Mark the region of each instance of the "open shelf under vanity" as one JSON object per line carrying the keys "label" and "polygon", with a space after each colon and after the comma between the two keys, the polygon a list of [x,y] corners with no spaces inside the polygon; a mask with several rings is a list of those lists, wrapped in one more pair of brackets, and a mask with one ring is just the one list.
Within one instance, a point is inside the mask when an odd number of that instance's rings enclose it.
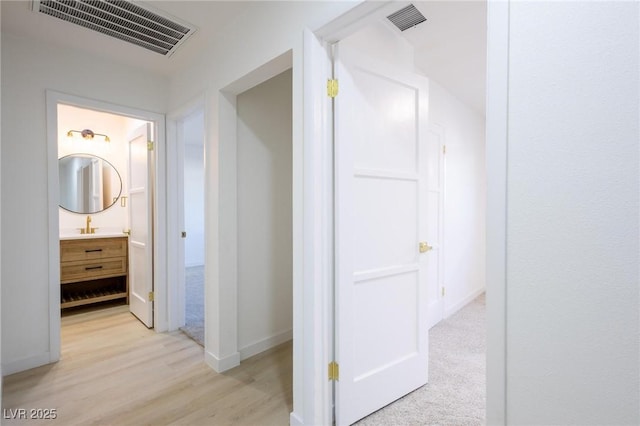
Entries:
{"label": "open shelf under vanity", "polygon": [[61,266],[60,291],[61,309],[113,300],[124,299],[128,304],[128,266],[127,237],[115,237],[113,238],[85,238],[60,240],[60,252]]}

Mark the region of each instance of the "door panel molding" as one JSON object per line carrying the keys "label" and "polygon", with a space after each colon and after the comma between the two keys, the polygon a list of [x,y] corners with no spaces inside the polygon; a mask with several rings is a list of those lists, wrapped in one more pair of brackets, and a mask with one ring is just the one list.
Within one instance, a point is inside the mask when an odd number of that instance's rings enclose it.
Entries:
{"label": "door panel molding", "polygon": [[424,77],[397,69],[391,65],[379,62],[344,48],[338,42],[334,66],[341,91],[335,101],[335,179],[336,243],[335,247],[336,283],[336,360],[340,369],[335,398],[336,425],[350,424],[425,384],[428,376],[427,279],[426,268],[430,252],[419,253],[419,242],[427,239],[429,207],[427,203],[428,187],[427,136],[428,80]]}

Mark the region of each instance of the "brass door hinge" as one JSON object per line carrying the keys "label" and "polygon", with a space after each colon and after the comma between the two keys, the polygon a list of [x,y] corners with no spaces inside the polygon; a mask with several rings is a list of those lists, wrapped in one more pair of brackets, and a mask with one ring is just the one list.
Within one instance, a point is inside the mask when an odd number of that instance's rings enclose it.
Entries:
{"label": "brass door hinge", "polygon": [[147,147],[148,151],[153,151],[154,149],[154,142],[150,141],[147,142]]}
{"label": "brass door hinge", "polygon": [[445,287],[442,287],[441,290],[441,296],[444,297],[445,295]]}
{"label": "brass door hinge", "polygon": [[148,301],[153,302],[154,300],[154,292],[152,291],[148,293]]}
{"label": "brass door hinge", "polygon": [[339,379],[339,364],[334,361],[332,361],[328,366],[328,376],[329,380],[336,381],[340,380]]}
{"label": "brass door hinge", "polygon": [[444,155],[445,153],[446,155],[446,145],[443,145],[442,150]]}
{"label": "brass door hinge", "polygon": [[329,79],[327,82],[327,95],[332,98],[335,98],[338,94],[339,87],[338,80],[334,79]]}

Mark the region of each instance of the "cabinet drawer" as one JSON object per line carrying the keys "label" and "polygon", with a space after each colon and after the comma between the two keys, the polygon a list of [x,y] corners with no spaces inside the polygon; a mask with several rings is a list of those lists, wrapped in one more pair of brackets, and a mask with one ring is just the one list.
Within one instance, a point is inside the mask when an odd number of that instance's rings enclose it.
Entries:
{"label": "cabinet drawer", "polygon": [[61,263],[61,283],[70,282],[81,280],[86,280],[103,277],[123,275],[126,274],[127,268],[126,257],[118,257],[120,258],[100,259],[91,262],[85,261],[77,261]]}
{"label": "cabinet drawer", "polygon": [[60,256],[61,262],[65,262],[85,260],[91,260],[115,257],[123,256],[127,255],[127,237],[117,238],[98,238],[92,239],[60,240]]}

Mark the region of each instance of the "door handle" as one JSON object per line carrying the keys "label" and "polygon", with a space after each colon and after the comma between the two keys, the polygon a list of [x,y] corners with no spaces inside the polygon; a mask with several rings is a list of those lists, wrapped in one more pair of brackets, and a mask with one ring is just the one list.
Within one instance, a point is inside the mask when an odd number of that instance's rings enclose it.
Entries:
{"label": "door handle", "polygon": [[419,251],[420,253],[424,253],[429,251],[433,249],[434,248],[426,243],[428,242],[420,242],[419,245]]}

